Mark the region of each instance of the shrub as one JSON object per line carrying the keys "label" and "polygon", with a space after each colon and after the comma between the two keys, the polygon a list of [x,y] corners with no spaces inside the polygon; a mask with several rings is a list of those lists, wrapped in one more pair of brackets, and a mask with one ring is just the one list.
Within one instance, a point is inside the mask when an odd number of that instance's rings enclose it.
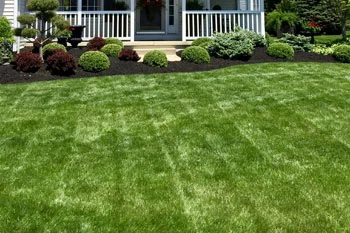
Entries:
{"label": "shrub", "polygon": [[149,65],[149,66],[158,67],[167,67],[168,65],[168,63],[166,55],[163,51],[155,50],[154,50],[146,53],[143,59],[143,63]]}
{"label": "shrub", "polygon": [[292,47],[290,45],[283,43],[282,43],[277,42],[270,45],[267,50],[268,55],[272,56],[273,57],[280,58],[284,58],[291,59],[294,55],[294,51]]}
{"label": "shrub", "polygon": [[6,38],[7,42],[11,43],[11,44],[15,42],[12,32],[11,25],[8,19],[4,16],[3,16],[1,17],[0,18],[0,42],[2,43],[4,41],[3,38]]}
{"label": "shrub", "polygon": [[120,53],[118,58],[121,60],[130,61],[136,61],[140,60],[140,58],[135,50],[129,49],[122,49]]}
{"label": "shrub", "polygon": [[298,35],[296,36],[291,34],[285,33],[279,40],[278,38],[278,42],[289,44],[294,50],[300,51],[304,51],[308,52],[312,50],[313,46],[311,43],[311,37],[301,36],[303,35]]}
{"label": "shrub", "polygon": [[106,38],[105,40],[107,45],[108,44],[116,44],[120,46],[122,48],[124,48],[124,45],[122,41],[116,38]]}
{"label": "shrub", "polygon": [[61,50],[65,52],[67,51],[65,47],[66,46],[64,46],[60,44],[54,43],[50,43],[46,45],[42,48],[43,56],[44,60],[46,60],[49,56],[53,54],[53,50]]}
{"label": "shrub", "polygon": [[350,45],[339,45],[334,47],[333,55],[336,60],[345,63],[350,63]]}
{"label": "shrub", "polygon": [[195,40],[194,40],[191,45],[192,46],[199,46],[207,50],[212,40],[211,38],[199,38]]}
{"label": "shrub", "polygon": [[16,69],[16,70],[26,72],[35,72],[40,68],[42,64],[42,60],[40,56],[40,55],[32,53],[28,51],[23,52],[19,53],[15,56],[14,62],[13,63]]}
{"label": "shrub", "polygon": [[36,38],[33,43],[33,47],[32,52],[35,53],[39,53],[40,46],[41,48],[43,45],[43,47],[48,44],[53,43],[52,40],[48,39],[43,39],[43,41],[44,41],[42,46],[41,46],[40,41],[40,39],[38,38]]}
{"label": "shrub", "polygon": [[88,51],[84,53],[83,53],[79,59],[78,64],[78,65],[82,67],[83,70],[90,72],[99,72],[105,70],[109,68],[110,64],[109,57],[108,59],[107,55],[102,52],[98,51]]}
{"label": "shrub", "polygon": [[235,32],[239,34],[241,38],[247,38],[252,40],[254,48],[255,47],[266,47],[267,45],[267,40],[261,35],[253,31],[248,30],[244,30],[238,27]]}
{"label": "shrub", "polygon": [[100,37],[93,37],[95,38],[91,39],[87,45],[87,49],[91,51],[98,50],[99,50],[104,46],[106,45],[106,40]]}
{"label": "shrub", "polygon": [[111,57],[115,57],[119,56],[119,54],[122,48],[121,49],[120,45],[114,44],[106,44],[106,45],[102,47],[101,51],[106,54],[106,55]]}
{"label": "shrub", "polygon": [[317,54],[326,55],[333,54],[333,51],[335,46],[328,47],[328,46],[320,44],[321,45],[315,45],[312,50],[312,52],[313,52]]}
{"label": "shrub", "polygon": [[245,59],[251,56],[254,50],[254,42],[244,34],[235,32],[231,32],[229,33],[221,33],[215,34],[213,40],[210,44],[208,48],[209,53],[214,56],[226,59]]}
{"label": "shrub", "polygon": [[209,63],[210,61],[210,57],[208,51],[203,48],[199,46],[189,46],[191,47],[187,47],[182,53],[181,56],[182,60],[199,64]]}
{"label": "shrub", "polygon": [[75,58],[71,55],[61,50],[55,50],[55,53],[47,59],[47,68],[52,74],[65,75],[74,74],[74,69],[78,68],[77,67],[77,62]]}

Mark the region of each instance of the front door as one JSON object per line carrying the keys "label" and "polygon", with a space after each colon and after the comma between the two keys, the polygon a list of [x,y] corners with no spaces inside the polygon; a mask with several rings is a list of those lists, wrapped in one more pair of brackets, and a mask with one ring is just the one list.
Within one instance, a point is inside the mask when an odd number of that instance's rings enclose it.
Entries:
{"label": "front door", "polygon": [[176,34],[180,31],[178,29],[179,21],[178,23],[179,18],[178,13],[179,8],[178,4],[178,0],[139,0],[138,3],[136,19],[137,23],[137,34],[143,34],[152,35],[150,34],[159,35]]}

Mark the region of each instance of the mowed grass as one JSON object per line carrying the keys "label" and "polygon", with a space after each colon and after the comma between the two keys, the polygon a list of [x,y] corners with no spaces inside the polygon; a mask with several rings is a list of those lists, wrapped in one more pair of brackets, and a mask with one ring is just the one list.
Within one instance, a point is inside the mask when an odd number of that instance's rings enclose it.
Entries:
{"label": "mowed grass", "polygon": [[123,76],[0,86],[0,232],[199,232],[309,232],[350,232],[350,65],[340,64],[292,63],[235,66],[215,71],[196,73]]}

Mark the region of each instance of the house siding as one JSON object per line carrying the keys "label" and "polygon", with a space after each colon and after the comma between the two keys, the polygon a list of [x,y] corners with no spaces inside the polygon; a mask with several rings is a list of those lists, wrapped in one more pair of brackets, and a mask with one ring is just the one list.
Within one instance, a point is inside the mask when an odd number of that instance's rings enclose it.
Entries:
{"label": "house siding", "polygon": [[0,15],[3,16],[7,17],[10,21],[12,25],[14,21],[14,8],[15,10],[14,0],[5,0],[4,3],[4,5],[0,8],[1,10]]}

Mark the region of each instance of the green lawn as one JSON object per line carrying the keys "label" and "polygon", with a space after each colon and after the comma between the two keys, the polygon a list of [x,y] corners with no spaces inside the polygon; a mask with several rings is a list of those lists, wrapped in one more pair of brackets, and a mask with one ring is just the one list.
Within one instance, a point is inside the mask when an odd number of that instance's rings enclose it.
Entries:
{"label": "green lawn", "polygon": [[0,86],[0,233],[22,232],[167,232],[243,232],[308,232],[350,232],[350,66],[345,64],[281,63],[238,66],[210,72],[127,76],[71,80]]}

